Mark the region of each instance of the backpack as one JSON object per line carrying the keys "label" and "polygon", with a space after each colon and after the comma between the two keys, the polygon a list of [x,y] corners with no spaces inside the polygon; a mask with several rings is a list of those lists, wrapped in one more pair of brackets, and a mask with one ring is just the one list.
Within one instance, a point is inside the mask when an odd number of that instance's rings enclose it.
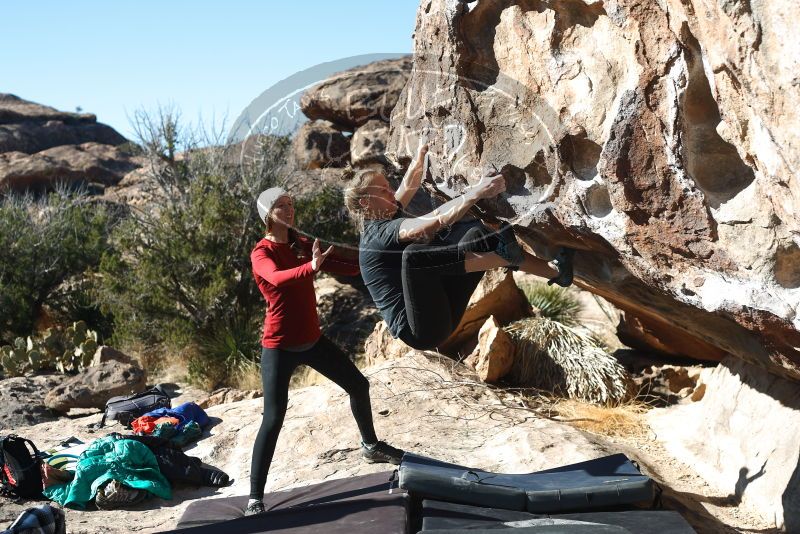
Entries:
{"label": "backpack", "polygon": [[42,498],[43,481],[41,469],[42,461],[38,450],[32,441],[12,434],[4,437],[0,440],[0,492],[16,497],[31,498]]}
{"label": "backpack", "polygon": [[158,385],[150,389],[136,394],[128,396],[119,396],[113,397],[107,401],[103,416],[96,428],[104,426],[106,419],[118,421],[126,427],[130,429],[132,421],[148,412],[161,408],[171,408],[171,401],[168,395]]}

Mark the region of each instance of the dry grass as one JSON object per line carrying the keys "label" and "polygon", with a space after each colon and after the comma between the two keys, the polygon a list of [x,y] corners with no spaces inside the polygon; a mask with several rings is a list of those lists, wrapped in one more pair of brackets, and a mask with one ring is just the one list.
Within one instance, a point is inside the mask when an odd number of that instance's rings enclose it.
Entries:
{"label": "dry grass", "polygon": [[248,361],[237,369],[231,381],[235,388],[243,390],[258,390],[262,389],[262,383],[259,365],[252,361]]}
{"label": "dry grass", "polygon": [[[258,365],[252,362],[248,362],[243,366],[237,369],[232,380],[233,386],[239,389],[245,390],[262,388],[260,369]],[[294,389],[323,384],[328,381],[323,375],[306,366],[300,366],[294,372],[290,381],[290,389]],[[359,354],[354,361],[359,369],[364,369],[365,359],[363,354]]]}
{"label": "dry grass", "polygon": [[630,401],[623,404],[611,407],[598,405],[572,399],[556,399],[550,408],[558,421],[562,421],[582,430],[599,435],[626,438],[645,438],[648,434],[648,426],[643,415],[650,409],[648,405],[639,401]]}

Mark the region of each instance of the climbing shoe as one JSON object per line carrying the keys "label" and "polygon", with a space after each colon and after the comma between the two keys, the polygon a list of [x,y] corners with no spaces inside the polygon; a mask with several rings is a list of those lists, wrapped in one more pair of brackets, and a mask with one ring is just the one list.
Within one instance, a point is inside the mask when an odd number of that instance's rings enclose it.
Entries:
{"label": "climbing shoe", "polygon": [[404,451],[391,446],[381,440],[376,443],[371,445],[362,444],[362,457],[369,463],[390,463],[395,465],[399,465],[403,455]]}
{"label": "climbing shoe", "polygon": [[567,287],[571,285],[573,281],[573,259],[575,250],[567,247],[562,247],[553,261],[555,263],[558,273],[556,276],[548,280],[548,285],[556,284],[562,287]]}
{"label": "climbing shoe", "polygon": [[508,268],[512,270],[517,270],[524,260],[524,251],[518,242],[514,231],[512,225],[508,224],[502,224],[498,231],[499,240],[495,253],[510,263]]}
{"label": "climbing shoe", "polygon": [[250,516],[265,513],[265,507],[263,501],[256,501],[248,503],[248,504],[244,512],[244,516]]}

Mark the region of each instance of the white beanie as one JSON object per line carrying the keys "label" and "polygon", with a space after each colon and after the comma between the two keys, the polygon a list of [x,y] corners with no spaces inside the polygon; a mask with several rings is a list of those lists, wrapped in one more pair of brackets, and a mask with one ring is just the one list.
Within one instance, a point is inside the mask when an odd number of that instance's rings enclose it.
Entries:
{"label": "white beanie", "polygon": [[266,222],[266,218],[271,210],[275,202],[282,196],[287,195],[285,189],[281,187],[271,187],[271,188],[264,190],[259,196],[257,200],[257,207],[260,218],[262,222]]}

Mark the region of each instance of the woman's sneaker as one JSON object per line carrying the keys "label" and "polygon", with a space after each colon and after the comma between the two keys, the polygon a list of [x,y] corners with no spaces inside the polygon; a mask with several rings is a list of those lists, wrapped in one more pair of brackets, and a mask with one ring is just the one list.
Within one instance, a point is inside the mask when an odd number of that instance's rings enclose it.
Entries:
{"label": "woman's sneaker", "polygon": [[369,463],[390,463],[395,465],[399,465],[404,453],[405,452],[400,449],[393,447],[382,441],[379,441],[372,445],[367,445],[362,443],[361,449],[363,458]]}
{"label": "woman's sneaker", "polygon": [[149,494],[146,490],[131,488],[114,479],[99,488],[95,496],[95,503],[98,508],[104,510],[110,510],[132,506],[141,502],[147,498]]}
{"label": "woman's sneaker", "polygon": [[255,501],[249,503],[246,508],[244,512],[244,516],[250,516],[265,513],[265,507],[263,501]]}
{"label": "woman's sneaker", "polygon": [[553,261],[556,265],[558,271],[558,275],[548,280],[548,285],[556,284],[562,287],[567,287],[571,285],[573,281],[573,259],[575,250],[567,247],[562,247],[556,257]]}

